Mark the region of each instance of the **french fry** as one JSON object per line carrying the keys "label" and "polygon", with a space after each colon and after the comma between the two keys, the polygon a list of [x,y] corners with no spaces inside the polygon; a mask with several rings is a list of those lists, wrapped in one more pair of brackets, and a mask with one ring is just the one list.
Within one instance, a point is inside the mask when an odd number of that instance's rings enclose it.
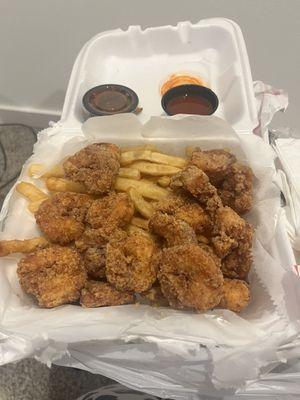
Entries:
{"label": "french fry", "polygon": [[138,169],[130,168],[122,167],[124,168],[120,168],[119,171],[118,176],[126,178],[134,179],[138,180],[141,178],[141,174],[139,170]]}
{"label": "french fry", "polygon": [[63,178],[58,178],[50,177],[45,179],[45,183],[47,188],[49,191],[60,192],[66,192],[87,193],[86,189],[82,184],[68,180]]}
{"label": "french fry", "polygon": [[158,151],[158,148],[153,144],[144,144],[146,145],[141,145],[129,147],[123,147],[121,148],[121,152],[136,151],[141,151],[145,150]]}
{"label": "french fry", "polygon": [[2,257],[8,255],[12,253],[30,253],[36,250],[36,249],[45,247],[50,243],[43,237],[36,237],[36,238],[24,240],[1,240],[0,243],[0,257]]}
{"label": "french fry", "polygon": [[147,237],[152,240],[153,240],[153,236],[150,232],[145,230],[141,228],[130,224],[126,228],[127,233],[130,235],[137,234],[141,234]]}
{"label": "french fry", "polygon": [[181,171],[181,169],[177,167],[172,166],[163,164],[158,164],[146,161],[136,161],[131,164],[131,167],[138,170],[142,173],[146,175],[159,176],[164,176],[173,175]]}
{"label": "french fry", "polygon": [[136,189],[140,194],[149,199],[158,200],[169,195],[167,190],[156,185],[151,182],[144,180],[136,180],[118,177],[116,178],[115,185],[115,190],[120,191],[127,192],[131,187]]}
{"label": "french fry", "polygon": [[21,182],[15,186],[18,193],[22,194],[25,197],[31,201],[36,201],[43,200],[49,197],[49,196],[37,187],[34,185],[28,182]]}
{"label": "french fry", "polygon": [[143,160],[161,164],[164,164],[175,167],[182,168],[186,165],[186,160],[183,158],[172,156],[156,152],[153,152],[149,150],[139,150],[135,151],[128,151],[121,154],[121,165],[128,165],[135,161]]}
{"label": "french fry", "polygon": [[171,179],[169,176],[163,176],[159,178],[157,182],[160,186],[164,187],[168,187],[170,185]]}
{"label": "french fry", "polygon": [[29,202],[27,207],[28,209],[31,213],[35,213],[36,212],[43,201],[47,199],[42,199],[44,200],[32,201],[34,202]]}
{"label": "french fry", "polygon": [[28,175],[31,177],[41,177],[45,178],[50,177],[64,177],[65,173],[64,172],[63,166],[59,164],[55,165],[51,168],[47,170],[43,164],[34,163],[29,166],[28,171]]}
{"label": "french fry", "polygon": [[137,211],[143,216],[147,218],[151,217],[154,211],[154,208],[152,204],[144,199],[142,195],[138,192],[138,190],[134,188],[130,188],[128,192],[129,195]]}
{"label": "french fry", "polygon": [[133,217],[131,220],[131,224],[142,229],[147,230],[148,230],[148,220],[141,218],[137,217]]}

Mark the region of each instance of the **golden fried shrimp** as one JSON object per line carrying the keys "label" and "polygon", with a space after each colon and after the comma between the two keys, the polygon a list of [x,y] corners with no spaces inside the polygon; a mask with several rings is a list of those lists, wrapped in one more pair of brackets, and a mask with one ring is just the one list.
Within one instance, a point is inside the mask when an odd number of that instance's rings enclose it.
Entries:
{"label": "golden fried shrimp", "polygon": [[55,194],[50,198],[42,202],[35,214],[36,222],[43,233],[48,237],[51,242],[61,244],[61,245],[69,243],[80,237],[84,230],[84,222],[87,211],[91,203],[90,197],[86,195],[67,192],[65,193],[59,193]]}
{"label": "golden fried shrimp", "polygon": [[134,212],[134,207],[127,193],[114,193],[114,192],[99,199],[93,201],[87,213],[86,218],[86,222],[93,228],[100,228],[109,233],[114,231],[118,227],[122,227],[129,223],[133,216]]}
{"label": "golden fried shrimp", "polygon": [[104,194],[109,192],[112,188],[118,173],[120,166],[120,149],[115,144],[99,143],[95,143],[84,148],[70,157],[64,162],[63,166],[66,176],[73,181],[83,184],[86,188],[88,193],[99,194]]}
{"label": "golden fried shrimp", "polygon": [[119,229],[115,229],[115,231],[107,233],[107,231],[100,229],[92,229],[90,228],[85,230],[81,237],[75,243],[76,249],[81,253],[84,265],[86,269],[89,278],[96,280],[101,279],[105,277],[106,251],[106,247],[109,240],[120,240],[126,238],[127,236],[126,232]]}
{"label": "golden fried shrimp", "polygon": [[156,204],[155,209],[162,212],[175,217],[177,219],[185,221],[188,224],[195,230],[196,234],[202,234],[209,235],[212,228],[212,221],[208,214],[204,210],[191,196],[183,195],[178,195],[173,194],[161,200]]}
{"label": "golden fried shrimp", "polygon": [[171,182],[170,187],[175,190],[183,188],[193,195],[201,204],[209,214],[213,214],[217,208],[222,207],[222,202],[220,198],[217,193],[217,189],[210,183],[207,175],[201,170],[195,166],[189,166],[179,173],[173,176]]}
{"label": "golden fried shrimp", "polygon": [[157,211],[151,217],[148,224],[150,231],[164,238],[168,247],[176,246],[177,245],[187,243],[193,243],[197,244],[197,238],[195,232],[191,226],[184,221],[176,218],[167,214]]}
{"label": "golden fried shrimp", "polygon": [[140,234],[135,234],[123,240],[110,242],[107,246],[106,263],[106,275],[107,279],[117,290],[126,291],[130,291],[140,293],[149,289],[156,280],[156,270],[152,260],[155,250],[155,246],[152,240],[145,236]]}
{"label": "golden fried shrimp", "polygon": [[172,307],[183,309],[184,308],[192,308],[201,311],[212,309],[220,303],[223,293],[223,277],[219,266],[211,255],[197,245],[191,244],[186,244],[162,250],[160,255],[157,260],[159,270],[158,277],[162,291]]}
{"label": "golden fried shrimp", "polygon": [[17,272],[21,286],[25,293],[31,294],[37,299],[38,303],[41,307],[52,308],[64,304],[75,302],[79,299],[81,290],[84,286],[86,281],[86,273],[79,254],[70,248],[55,246],[40,250],[26,256],[19,261]]}
{"label": "golden fried shrimp", "polygon": [[224,205],[230,206],[233,209],[239,214],[243,214],[251,209],[253,201],[253,174],[252,169],[244,165],[238,163],[234,163],[228,168],[225,179],[222,182],[218,188],[218,193]]}
{"label": "golden fried shrimp", "polygon": [[251,247],[245,247],[241,244],[236,248],[231,251],[226,257],[222,259],[222,263],[221,268],[223,275],[228,278],[246,279],[250,270],[251,266],[253,262],[253,258],[252,254]]}
{"label": "golden fried shrimp", "polygon": [[216,253],[220,258],[224,258],[230,251],[238,246],[240,242],[247,241],[251,243],[252,239],[252,228],[249,223],[248,223],[229,207],[224,207],[218,209],[215,214],[214,236],[212,239],[213,246]]}
{"label": "golden fried shrimp", "polygon": [[244,281],[236,279],[228,279],[224,278],[224,292],[223,296],[219,305],[220,308],[228,309],[234,312],[238,313],[242,311],[242,310],[246,308],[250,301],[250,292],[249,285]]}
{"label": "golden fried shrimp", "polygon": [[216,184],[220,181],[224,179],[224,175],[229,167],[236,161],[236,157],[227,150],[219,149],[209,150],[203,151],[197,148],[191,155],[190,165],[194,165],[203,171],[209,178],[212,184]]}
{"label": "golden fried shrimp", "polygon": [[94,307],[113,306],[122,305],[127,304],[134,303],[134,297],[132,293],[128,292],[121,292],[117,290],[108,283],[99,281],[87,281],[85,287],[81,290],[80,303],[83,307],[90,308]]}

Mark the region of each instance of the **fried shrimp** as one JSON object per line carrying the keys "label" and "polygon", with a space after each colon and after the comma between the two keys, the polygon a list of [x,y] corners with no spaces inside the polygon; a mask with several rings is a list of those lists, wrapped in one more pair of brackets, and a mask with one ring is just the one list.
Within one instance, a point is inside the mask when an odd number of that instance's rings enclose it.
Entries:
{"label": "fried shrimp", "polygon": [[109,192],[112,188],[120,167],[120,151],[119,147],[113,144],[101,143],[95,143],[84,148],[70,157],[64,162],[63,166],[66,176],[73,181],[83,184],[86,188],[88,193],[99,194],[104,194]]}
{"label": "fried shrimp", "polygon": [[191,155],[190,165],[194,165],[203,171],[209,178],[213,185],[224,179],[224,175],[229,167],[236,161],[236,157],[227,150],[219,149],[209,150],[203,151],[197,148]]}
{"label": "fried shrimp", "polygon": [[25,293],[31,294],[37,299],[38,303],[41,307],[49,308],[77,301],[79,299],[81,290],[84,286],[86,281],[86,273],[80,257],[78,253],[70,248],[55,246],[40,250],[26,256],[19,261],[17,272],[21,286]]}
{"label": "fried shrimp", "polygon": [[132,293],[128,292],[121,292],[117,290],[108,283],[107,282],[93,281],[87,281],[85,286],[81,292],[80,303],[83,307],[90,308],[94,307],[113,306],[134,303],[134,297]]}
{"label": "fried shrimp", "polygon": [[223,258],[231,252],[234,249],[241,245],[241,243],[249,242],[249,247],[251,247],[252,241],[252,233],[253,231],[251,225],[248,223],[233,210],[229,207],[224,207],[218,209],[215,214],[214,236],[212,239],[212,243],[215,251],[217,255],[221,258]]}
{"label": "fried shrimp", "polygon": [[182,188],[186,190],[194,196],[200,203],[209,214],[213,214],[217,208],[222,207],[222,202],[220,198],[217,193],[217,189],[210,183],[207,175],[200,169],[195,166],[189,166],[179,173],[173,176],[171,182],[170,187],[175,190]]}
{"label": "fried shrimp", "polygon": [[190,308],[202,311],[211,309],[220,303],[223,293],[223,277],[220,269],[214,258],[206,251],[194,244],[186,244],[162,250],[156,261],[159,269],[158,276],[162,291],[164,295],[168,300],[171,306],[179,309]]}
{"label": "fried shrimp", "polygon": [[55,194],[49,199],[42,202],[35,214],[36,222],[43,233],[48,237],[51,242],[63,245],[71,242],[80,237],[84,230],[84,222],[87,211],[91,203],[90,197],[86,195],[67,192],[65,193],[59,193]]}
{"label": "fried shrimp", "polygon": [[185,222],[191,226],[195,230],[196,234],[204,234],[206,235],[210,233],[212,226],[212,221],[208,214],[204,210],[191,196],[185,195],[174,194],[160,200],[155,207],[156,210],[165,213]]}
{"label": "fried shrimp", "polygon": [[155,246],[152,240],[145,236],[140,234],[135,234],[120,241],[112,241],[107,245],[106,266],[106,275],[107,279],[117,290],[126,291],[131,291],[139,293],[143,292],[149,289],[156,280],[156,270],[152,260],[155,249]]}
{"label": "fried shrimp", "polygon": [[239,214],[243,214],[251,209],[253,201],[253,174],[252,169],[244,165],[237,163],[233,163],[228,169],[225,178],[218,188],[218,193],[222,200],[223,204],[229,206],[233,209]]}
{"label": "fried shrimp", "polygon": [[197,244],[197,238],[195,232],[191,226],[184,221],[176,218],[167,214],[157,211],[152,216],[148,224],[150,230],[154,233],[164,238],[168,247],[176,246],[177,245],[187,243],[193,243]]}
{"label": "fried shrimp", "polygon": [[225,308],[237,313],[241,312],[242,310],[246,308],[250,301],[250,292],[249,285],[244,281],[236,279],[228,279],[224,278],[224,292],[223,296],[219,305],[220,308]]}
{"label": "fried shrimp", "polygon": [[96,280],[101,279],[105,277],[106,253],[106,249],[108,241],[119,240],[126,238],[127,236],[126,232],[119,229],[115,229],[115,231],[107,233],[107,231],[100,229],[90,229],[85,230],[79,240],[75,241],[75,245],[78,251],[81,253],[84,265],[86,269],[89,278]]}
{"label": "fried shrimp", "polygon": [[110,194],[99,199],[93,201],[87,213],[86,218],[86,222],[93,228],[100,228],[104,231],[108,233],[112,232],[118,227],[122,227],[129,223],[133,216],[134,212],[134,207],[127,193],[110,193]]}

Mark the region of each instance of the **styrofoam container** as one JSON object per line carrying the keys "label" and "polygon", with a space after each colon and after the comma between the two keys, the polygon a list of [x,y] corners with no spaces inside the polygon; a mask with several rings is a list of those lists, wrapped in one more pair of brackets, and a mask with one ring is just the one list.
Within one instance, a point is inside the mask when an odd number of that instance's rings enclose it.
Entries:
{"label": "styrofoam container", "polygon": [[60,123],[72,128],[79,127],[88,116],[82,105],[82,98],[85,92],[95,86],[107,83],[122,84],[130,87],[138,94],[143,111],[138,116],[141,121],[145,122],[152,116],[164,115],[161,105],[160,87],[171,73],[187,73],[196,74],[204,78],[208,85],[218,95],[220,103],[215,115],[227,120],[237,133],[250,133],[257,125],[257,113],[255,103],[251,73],[245,43],[239,26],[231,20],[220,18],[201,20],[198,24],[183,21],[176,26],[166,26],[150,28],[143,30],[138,26],[130,26],[126,32],[119,29],[101,33],[92,38],[81,50],[74,65],[67,92],[61,120]]}

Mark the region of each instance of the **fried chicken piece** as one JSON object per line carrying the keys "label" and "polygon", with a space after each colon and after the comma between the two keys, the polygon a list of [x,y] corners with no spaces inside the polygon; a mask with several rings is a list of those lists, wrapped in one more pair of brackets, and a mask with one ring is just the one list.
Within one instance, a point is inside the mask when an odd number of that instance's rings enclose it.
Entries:
{"label": "fried chicken piece", "polygon": [[175,217],[177,219],[185,221],[187,223],[195,230],[196,234],[204,234],[205,236],[210,234],[212,227],[212,221],[208,214],[204,210],[191,196],[180,194],[174,194],[162,199],[156,204],[155,209],[162,212]]}
{"label": "fried chicken piece", "polygon": [[202,311],[212,309],[220,303],[223,293],[223,277],[220,269],[214,258],[209,253],[198,246],[193,244],[187,244],[162,250],[160,255],[157,260],[159,270],[158,277],[162,291],[172,307],[181,309],[186,308],[190,308]]}
{"label": "fried chicken piece", "polygon": [[225,179],[222,182],[218,188],[218,193],[224,205],[230,206],[234,210],[239,214],[243,214],[250,210],[252,206],[253,202],[253,174],[252,169],[244,165],[238,163],[234,163],[228,168]]}
{"label": "fried chicken piece", "polygon": [[117,290],[126,291],[131,291],[139,293],[146,291],[152,286],[156,279],[156,269],[152,260],[155,250],[155,244],[151,239],[141,234],[134,234],[122,240],[110,241],[107,246],[106,265],[106,275],[107,279]]}
{"label": "fried chicken piece", "polygon": [[90,279],[96,280],[101,279],[105,277],[106,251],[107,244],[109,241],[120,240],[126,238],[127,236],[126,232],[120,229],[116,229],[112,232],[108,232],[102,229],[92,229],[90,228],[85,230],[82,236],[75,243],[76,248],[82,255],[83,262],[87,272]]}
{"label": "fried chicken piece", "polygon": [[173,176],[171,182],[170,187],[175,190],[178,189],[183,188],[193,195],[201,204],[207,212],[211,215],[213,215],[215,211],[222,206],[222,202],[220,198],[217,193],[217,189],[210,183],[207,175],[201,170],[195,166],[188,166],[183,170],[179,173]]}
{"label": "fried chicken piece", "polygon": [[251,244],[252,238],[252,228],[249,223],[248,223],[234,211],[229,207],[224,207],[218,209],[215,214],[214,236],[212,239],[213,246],[216,253],[220,258],[224,258],[230,251],[238,246],[240,242],[245,242],[249,241]]}
{"label": "fried chicken piece", "polygon": [[86,188],[88,193],[99,194],[106,194],[111,190],[113,186],[120,167],[120,149],[115,144],[101,143],[94,143],[84,148],[70,157],[64,162],[63,166],[66,176],[73,181],[83,184]]}
{"label": "fried chicken piece", "polygon": [[121,292],[117,290],[108,283],[107,282],[93,281],[87,281],[85,287],[82,289],[80,299],[80,304],[84,307],[88,308],[108,306],[114,306],[127,304],[134,303],[134,297],[132,293],[128,292]]}
{"label": "fried chicken piece", "polygon": [[21,286],[25,293],[31,294],[37,299],[39,306],[47,308],[55,307],[60,305],[74,302],[79,299],[81,290],[84,286],[86,281],[86,273],[79,254],[70,248],[55,246],[39,250],[21,259],[18,264],[17,272]]}
{"label": "fried chicken piece", "polygon": [[148,224],[150,231],[164,238],[168,247],[176,246],[177,245],[187,243],[193,243],[197,244],[197,238],[195,232],[191,226],[184,221],[176,218],[167,214],[157,211],[151,217]]}
{"label": "fried chicken piece", "polygon": [[191,155],[190,165],[194,165],[200,169],[208,176],[210,181],[214,185],[223,180],[226,172],[229,167],[236,161],[236,157],[227,150],[219,149],[209,150],[203,151],[197,148]]}
{"label": "fried chicken piece", "polygon": [[244,281],[236,279],[228,279],[224,278],[224,294],[219,305],[220,308],[228,309],[234,312],[238,313],[242,311],[242,310],[246,308],[250,301],[250,292],[249,285]]}
{"label": "fried chicken piece", "polygon": [[94,201],[93,201],[87,213],[86,218],[86,222],[93,228],[100,228],[108,233],[112,232],[118,227],[122,227],[129,223],[133,216],[134,212],[134,207],[127,193],[114,193],[114,192]]}
{"label": "fried chicken piece", "polygon": [[55,194],[50,198],[42,202],[35,214],[36,222],[43,233],[48,237],[51,242],[63,245],[71,242],[79,238],[82,234],[84,230],[84,222],[87,211],[91,203],[91,198],[87,195],[68,192],[60,193]]}

